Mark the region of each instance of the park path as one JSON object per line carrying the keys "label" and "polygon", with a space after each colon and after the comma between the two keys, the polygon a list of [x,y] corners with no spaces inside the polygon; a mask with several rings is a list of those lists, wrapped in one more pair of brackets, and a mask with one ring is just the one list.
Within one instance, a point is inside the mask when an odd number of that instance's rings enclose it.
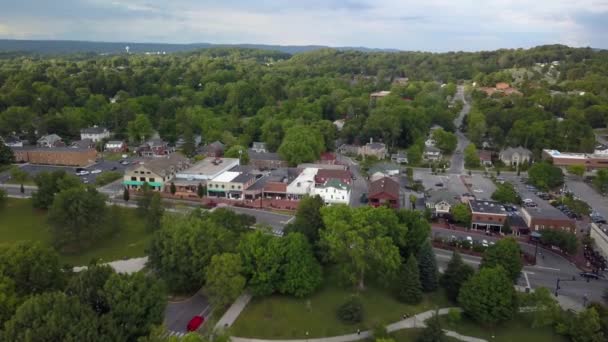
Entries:
{"label": "park path", "polygon": [[221,329],[230,327],[236,320],[247,305],[252,297],[249,293],[244,293],[240,296],[239,296],[226,312],[224,314],[216,324],[215,329]]}
{"label": "park path", "polygon": [[[138,272],[142,270],[145,266],[148,260],[147,255],[146,257],[132,258],[131,259],[119,260],[105,263],[110,266],[118,273],[122,273],[129,274]],[[83,270],[87,269],[87,266],[78,266],[73,268],[73,272],[79,272]]]}
{"label": "park path", "polygon": [[[338,336],[319,338],[285,340],[272,340],[249,338],[237,337],[231,336],[231,342],[346,342],[357,341],[371,338],[373,337],[372,330],[358,332],[356,333]],[[385,327],[389,333],[392,332],[404,329],[419,328],[424,328],[425,326],[424,321],[432,317],[436,310],[428,310],[430,311],[423,312],[389,325]],[[444,330],[447,335],[466,342],[486,342],[486,340],[468,336],[461,335],[452,331]],[[443,308],[438,310],[438,315],[444,315],[448,313],[451,308]],[[459,310],[459,308],[453,308]]]}

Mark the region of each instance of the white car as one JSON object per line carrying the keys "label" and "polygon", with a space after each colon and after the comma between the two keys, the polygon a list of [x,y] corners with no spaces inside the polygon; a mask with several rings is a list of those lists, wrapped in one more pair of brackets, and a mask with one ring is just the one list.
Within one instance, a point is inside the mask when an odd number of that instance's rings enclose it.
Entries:
{"label": "white car", "polygon": [[94,169],[96,170],[93,170],[89,173],[94,174],[98,174],[102,172],[102,170],[98,169]]}
{"label": "white car", "polygon": [[473,242],[473,240],[471,236],[467,236],[466,239],[467,241],[472,242]]}
{"label": "white car", "polygon": [[489,246],[488,241],[484,239],[483,241],[482,239],[482,245],[483,247],[487,247]]}
{"label": "white car", "polygon": [[474,189],[473,192],[478,193],[483,193],[483,190],[479,189]]}
{"label": "white car", "polygon": [[91,172],[84,170],[83,170],[76,172],[76,175],[79,176],[89,175],[90,173]]}

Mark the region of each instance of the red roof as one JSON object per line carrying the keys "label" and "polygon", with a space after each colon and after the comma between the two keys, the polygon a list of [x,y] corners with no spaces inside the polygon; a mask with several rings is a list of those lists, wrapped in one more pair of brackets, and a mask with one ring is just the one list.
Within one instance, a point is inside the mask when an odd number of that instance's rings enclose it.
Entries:
{"label": "red roof", "polygon": [[370,182],[368,198],[383,197],[387,196],[396,200],[398,200],[399,196],[399,183],[389,177],[384,177],[371,183]]}
{"label": "red roof", "polygon": [[287,189],[287,184],[280,182],[267,182],[264,187],[264,192],[281,193],[285,193]]}
{"label": "red roof", "polygon": [[490,161],[492,160],[491,155],[492,157],[492,152],[483,150],[478,152],[479,158],[482,161]]}
{"label": "red roof", "polygon": [[330,179],[336,179],[340,180],[344,182],[350,183],[350,181],[352,176],[349,170],[344,170],[322,169],[319,169],[315,177],[315,183],[323,183]]}
{"label": "red roof", "polygon": [[321,154],[320,159],[320,160],[325,161],[331,161],[336,160],[336,155],[333,153],[329,152],[325,152]]}

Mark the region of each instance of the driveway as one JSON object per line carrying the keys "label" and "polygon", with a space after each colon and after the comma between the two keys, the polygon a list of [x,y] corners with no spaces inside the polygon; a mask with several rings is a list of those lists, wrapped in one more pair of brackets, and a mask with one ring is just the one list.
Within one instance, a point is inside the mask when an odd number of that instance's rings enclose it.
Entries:
{"label": "driveway", "polygon": [[471,106],[466,100],[464,93],[464,85],[458,85],[456,93],[454,99],[461,100],[464,104],[462,109],[458,116],[454,121],[454,125],[456,126],[457,146],[456,150],[453,154],[448,172],[454,174],[459,174],[463,173],[464,169],[464,159],[463,152],[465,147],[470,143],[467,137],[460,131],[460,127],[465,116],[470,112]]}
{"label": "driveway", "polygon": [[220,207],[225,208],[240,214],[245,214],[253,216],[256,218],[256,223],[270,226],[274,229],[283,230],[284,226],[290,222],[295,216],[285,214],[281,214],[268,211],[239,207],[229,206],[222,206]]}
{"label": "driveway", "polygon": [[352,183],[350,203],[350,207],[358,207],[364,205],[360,200],[363,193],[368,193],[368,185],[367,181],[361,174],[359,164],[355,162],[352,158],[338,154],[337,155],[337,160],[347,165],[354,178],[355,178]]}
{"label": "driveway", "polygon": [[207,298],[198,293],[186,300],[178,302],[169,302],[165,310],[164,324],[169,331],[170,335],[174,335],[181,336],[187,332],[187,324],[194,316],[199,315],[203,316],[206,320],[212,310]]}
{"label": "driveway", "polygon": [[566,184],[567,188],[571,191],[578,197],[589,204],[592,208],[603,216],[603,217],[608,218],[608,198],[601,195],[587,184],[577,179],[566,177]]}

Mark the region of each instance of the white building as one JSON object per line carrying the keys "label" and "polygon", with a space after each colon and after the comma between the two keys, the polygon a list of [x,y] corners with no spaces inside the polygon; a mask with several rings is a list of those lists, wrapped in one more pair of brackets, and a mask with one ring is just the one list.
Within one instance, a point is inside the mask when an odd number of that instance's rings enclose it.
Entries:
{"label": "white building", "polygon": [[81,130],[80,132],[81,140],[89,139],[93,141],[94,142],[98,142],[104,139],[106,139],[110,137],[110,131],[107,129],[102,127],[94,126],[92,127],[86,128]]}
{"label": "white building", "polygon": [[315,184],[315,177],[318,171],[318,168],[305,168],[300,174],[300,175],[289,184],[288,184],[286,193],[288,198],[295,199],[299,199],[306,195],[309,195],[313,193]]}
{"label": "white building", "polygon": [[351,191],[350,186],[341,182],[340,180],[334,179],[329,179],[326,183],[321,185],[317,185],[314,189],[314,195],[319,195],[323,199],[324,203],[328,205],[335,204],[349,204]]}
{"label": "white building", "polygon": [[207,181],[215,178],[235,167],[239,165],[239,158],[207,158],[195,164],[189,168],[179,172],[175,175],[177,180],[202,181]]}

